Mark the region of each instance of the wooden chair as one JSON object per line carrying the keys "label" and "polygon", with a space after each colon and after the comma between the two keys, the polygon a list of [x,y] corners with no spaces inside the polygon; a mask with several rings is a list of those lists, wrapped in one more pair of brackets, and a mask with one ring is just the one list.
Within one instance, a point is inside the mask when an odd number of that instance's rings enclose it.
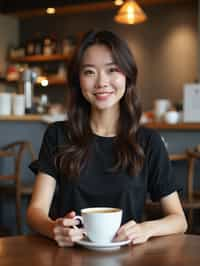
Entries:
{"label": "wooden chair", "polygon": [[173,161],[185,161],[187,164],[187,173],[186,196],[182,199],[181,200],[184,210],[188,211],[188,217],[189,231],[191,231],[193,226],[193,211],[196,210],[200,209],[200,191],[196,191],[194,187],[195,166],[195,160],[199,159],[200,161],[200,152],[196,152],[193,150],[188,150],[183,154],[173,154],[170,156],[170,160]]}
{"label": "wooden chair", "polygon": [[23,195],[31,195],[32,191],[32,187],[28,186],[24,186],[21,181],[21,169],[23,158],[24,153],[28,151],[30,153],[32,161],[33,159],[34,161],[35,157],[31,143],[27,141],[18,141],[9,144],[5,146],[0,149],[0,157],[5,157],[5,158],[9,157],[13,158],[14,162],[14,166],[13,173],[10,175],[1,175],[0,173],[0,193],[15,193],[16,214],[16,218],[17,230],[19,234],[22,232],[21,211],[21,199]]}
{"label": "wooden chair", "polygon": [[[195,161],[196,159],[200,159],[200,152],[196,152],[192,150],[188,150],[184,153],[176,154],[171,154],[169,155],[169,159],[173,162],[175,162],[182,161],[186,163],[187,170],[186,177],[187,175],[186,182],[186,193],[185,197],[181,198],[181,202],[183,207],[188,213],[188,218],[189,230],[187,231],[191,231],[193,226],[193,210],[197,210],[198,208],[200,211],[200,192],[196,191],[194,191],[194,177]],[[154,212],[152,210],[156,210],[157,213],[161,213],[160,207],[158,203],[154,203],[149,200],[148,200],[146,204],[146,211]]]}
{"label": "wooden chair", "polygon": [[193,222],[193,210],[197,210],[198,208],[200,211],[200,190],[196,189],[195,188],[194,184],[195,172],[195,162],[196,160],[200,160],[200,152],[198,152],[194,150],[189,149],[188,151],[187,149],[188,164],[188,168],[187,187],[187,199],[183,201],[183,207],[189,211],[189,218],[188,216],[189,222],[189,224],[192,228]]}

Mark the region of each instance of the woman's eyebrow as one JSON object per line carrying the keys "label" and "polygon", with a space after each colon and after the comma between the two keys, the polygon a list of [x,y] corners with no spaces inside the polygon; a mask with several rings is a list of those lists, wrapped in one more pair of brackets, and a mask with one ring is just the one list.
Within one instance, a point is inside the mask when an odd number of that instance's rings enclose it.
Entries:
{"label": "woman's eyebrow", "polygon": [[[93,64],[83,64],[82,63],[81,68],[91,67],[95,67],[95,65]],[[104,66],[116,65],[116,63],[114,62],[109,62],[104,64],[106,65]]]}
{"label": "woman's eyebrow", "polygon": [[94,67],[94,65],[92,64],[83,64],[82,63],[81,68],[90,67]]}
{"label": "woman's eyebrow", "polygon": [[112,65],[116,65],[116,63],[114,62],[108,62],[110,63],[108,63],[104,64],[109,66]]}

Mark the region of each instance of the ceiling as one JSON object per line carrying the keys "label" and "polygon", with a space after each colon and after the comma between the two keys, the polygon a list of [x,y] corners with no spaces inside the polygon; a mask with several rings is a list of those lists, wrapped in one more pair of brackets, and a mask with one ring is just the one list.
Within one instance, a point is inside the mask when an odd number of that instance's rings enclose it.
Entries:
{"label": "ceiling", "polygon": [[53,7],[59,7],[67,5],[78,5],[81,3],[87,3],[102,2],[102,0],[0,0],[0,6],[1,12],[6,13],[10,13],[18,11],[36,9],[40,8]]}
{"label": "ceiling", "polygon": [[[59,14],[73,12],[78,12],[98,10],[108,9],[115,8],[113,0],[0,0],[0,13],[7,14],[14,14],[18,16],[42,15],[46,14],[44,12],[45,8],[50,7],[56,7],[58,12],[56,13]],[[137,0],[138,3],[144,5],[150,4],[175,3],[181,3],[185,2],[196,1],[197,0]]]}

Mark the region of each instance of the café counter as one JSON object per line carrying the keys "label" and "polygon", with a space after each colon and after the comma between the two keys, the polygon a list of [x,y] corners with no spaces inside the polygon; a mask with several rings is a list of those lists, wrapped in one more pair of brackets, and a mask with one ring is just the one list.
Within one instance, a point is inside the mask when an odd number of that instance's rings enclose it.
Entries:
{"label": "caf\u00e9 counter", "polygon": [[[153,121],[155,122],[149,122],[144,124],[145,126],[159,130],[167,129],[168,130],[200,130],[200,122],[198,123],[190,123],[182,122],[173,124],[169,124],[165,122],[157,122]],[[3,121],[24,121],[41,122],[45,122],[47,117],[52,117],[49,115],[41,115],[33,114],[30,114],[26,115],[0,115],[0,122]]]}
{"label": "caf\u00e9 counter", "polygon": [[[0,146],[7,143],[11,141],[22,139],[31,141],[36,152],[38,152],[44,132],[48,124],[56,120],[56,117],[51,116],[47,115],[27,115],[19,116],[11,115],[9,116],[0,116],[0,131],[1,133]],[[151,122],[143,125],[145,126],[157,130],[165,140],[169,153],[180,153],[185,151],[185,149],[194,147],[200,143],[200,123],[183,123],[169,124],[162,122]]]}
{"label": "caf\u00e9 counter", "polygon": [[30,114],[32,115],[0,115],[0,124],[2,120],[3,121],[17,121],[32,122],[40,122],[44,121],[43,116],[41,115],[34,115]]}

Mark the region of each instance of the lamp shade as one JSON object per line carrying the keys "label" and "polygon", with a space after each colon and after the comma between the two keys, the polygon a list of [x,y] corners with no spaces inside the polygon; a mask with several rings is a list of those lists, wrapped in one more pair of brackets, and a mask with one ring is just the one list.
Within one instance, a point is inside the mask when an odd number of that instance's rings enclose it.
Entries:
{"label": "lamp shade", "polygon": [[114,18],[115,21],[119,23],[128,24],[133,24],[140,23],[144,22],[147,18],[147,17],[143,11],[140,7],[135,1],[131,0],[127,0],[122,6],[119,10],[117,14]]}

